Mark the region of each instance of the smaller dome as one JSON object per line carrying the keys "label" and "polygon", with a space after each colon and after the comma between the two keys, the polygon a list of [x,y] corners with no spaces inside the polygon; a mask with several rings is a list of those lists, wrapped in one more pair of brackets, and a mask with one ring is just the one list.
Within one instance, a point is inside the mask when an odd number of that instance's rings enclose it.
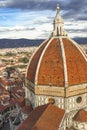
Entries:
{"label": "smaller dome", "polygon": [[83,109],[79,110],[73,118],[73,120],[81,123],[82,122],[86,122],[87,124],[87,111]]}

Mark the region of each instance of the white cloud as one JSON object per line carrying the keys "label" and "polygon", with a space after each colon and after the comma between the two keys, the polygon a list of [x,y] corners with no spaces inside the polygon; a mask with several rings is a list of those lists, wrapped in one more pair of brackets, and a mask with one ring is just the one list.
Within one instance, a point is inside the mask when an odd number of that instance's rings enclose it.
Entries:
{"label": "white cloud", "polygon": [[[32,10],[28,10],[12,9],[13,8],[9,9],[3,8],[3,10],[1,10],[0,17],[1,18],[0,23],[0,38],[28,38],[32,39],[39,38],[48,38],[51,33],[53,29],[53,20],[56,14],[56,11],[50,10],[40,10],[36,11]],[[64,19],[65,23],[65,29],[68,30],[69,30],[68,33],[70,37],[86,37],[86,33],[83,31],[81,30],[87,30],[87,24],[86,20],[80,21],[82,20],[77,20],[76,22],[76,17],[73,17],[73,19]],[[14,1],[15,3],[15,0],[8,0],[6,1],[0,1],[0,6],[2,6],[1,3],[5,6],[7,6],[5,5]],[[61,11],[62,15],[65,12]],[[69,11],[68,9],[67,13]],[[30,0],[25,0],[28,1]]]}
{"label": "white cloud", "polygon": [[15,26],[13,27],[0,27],[0,32],[5,32],[18,31],[24,31],[31,30],[35,30],[35,28],[31,28],[22,26]]}

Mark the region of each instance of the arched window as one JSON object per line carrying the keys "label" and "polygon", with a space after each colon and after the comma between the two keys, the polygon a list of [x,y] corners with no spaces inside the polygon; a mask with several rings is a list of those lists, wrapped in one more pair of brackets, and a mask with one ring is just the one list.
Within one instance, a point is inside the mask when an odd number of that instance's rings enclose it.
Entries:
{"label": "arched window", "polygon": [[62,35],[62,28],[60,26],[60,35]]}
{"label": "arched window", "polygon": [[59,36],[59,30],[57,26],[57,36]]}

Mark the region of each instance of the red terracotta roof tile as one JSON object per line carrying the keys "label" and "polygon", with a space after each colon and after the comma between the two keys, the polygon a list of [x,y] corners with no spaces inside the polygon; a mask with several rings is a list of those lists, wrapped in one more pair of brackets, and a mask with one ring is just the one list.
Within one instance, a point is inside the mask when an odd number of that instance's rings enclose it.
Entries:
{"label": "red terracotta roof tile", "polygon": [[82,109],[80,110],[79,110],[73,118],[74,121],[81,122],[87,122],[87,111],[86,111]]}
{"label": "red terracotta roof tile", "polygon": [[9,105],[12,106],[13,106],[18,102],[13,98],[12,97],[9,101]]}
{"label": "red terracotta roof tile", "polygon": [[47,85],[51,84],[57,86],[64,86],[64,72],[63,63],[61,49],[59,41],[57,38],[54,38],[50,43],[46,50],[42,59],[41,62],[38,74],[38,84],[43,85]]}
{"label": "red terracotta roof tile", "polygon": [[7,107],[7,106],[0,105],[0,112],[4,111]]}
{"label": "red terracotta roof tile", "polygon": [[86,83],[87,81],[87,63],[82,54],[81,53],[73,43],[66,38],[63,38],[63,42],[65,51],[66,61],[67,65],[68,77],[68,81],[69,85],[73,85],[77,84]]}
{"label": "red terracotta roof tile", "polygon": [[[35,54],[31,60],[30,64],[27,71],[27,79],[34,83],[35,79],[35,77],[37,80],[37,84],[40,85],[47,85],[60,86],[65,86],[65,77],[67,73],[68,80],[68,82],[67,80],[69,86],[78,84],[85,83],[87,82],[87,62],[83,56],[81,52],[76,46],[76,45],[67,38],[62,38],[62,43],[60,41],[58,38],[54,38],[52,39],[51,39],[47,42],[43,44],[39,48],[37,52]],[[63,53],[63,48],[61,44],[62,44],[63,44],[64,48],[66,64],[67,69],[65,71],[64,62],[65,64],[64,60]],[[40,64],[37,71],[37,66],[39,61],[40,61]],[[65,73],[67,70],[67,72],[64,76],[64,71]],[[37,76],[36,78],[35,76],[35,75]],[[36,74],[38,71],[37,75]],[[43,57],[42,55],[43,53]]]}
{"label": "red terracotta roof tile", "polygon": [[51,104],[46,108],[46,109],[39,119],[34,126],[32,130],[50,130],[48,129],[53,130],[58,130],[58,129],[60,125],[61,121],[63,118],[65,111],[64,110],[57,107]]}
{"label": "red terracotta roof tile", "polygon": [[[49,126],[50,126],[50,130],[58,130],[58,128],[62,119],[64,115],[65,111],[51,104],[47,105],[40,106],[34,109],[28,118],[21,124],[17,130],[21,130],[19,129],[24,130],[49,130]],[[50,125],[51,124],[53,125]]]}
{"label": "red terracotta roof tile", "polygon": [[12,93],[17,94],[20,96],[25,97],[25,89],[24,91],[23,87],[19,86],[14,87],[12,89]]}
{"label": "red terracotta roof tile", "polygon": [[32,82],[34,83],[36,71],[37,66],[38,62],[38,61],[43,50],[47,43],[46,41],[37,51],[34,55],[31,61],[27,71],[27,79],[28,79]]}
{"label": "red terracotta roof tile", "polygon": [[31,104],[29,105],[24,106],[21,110],[24,114],[28,114],[29,115],[32,111],[33,109]]}
{"label": "red terracotta roof tile", "polygon": [[47,107],[49,105],[42,105],[44,106],[39,106],[33,110],[27,119],[25,119],[25,121],[19,126],[17,130],[31,130],[33,126],[34,126],[36,122],[40,117],[44,111]]}
{"label": "red terracotta roof tile", "polygon": [[0,112],[3,111],[8,108],[15,105],[16,104],[16,100],[12,98],[11,97],[9,101],[6,97],[3,101],[3,104],[7,104],[5,105],[0,104]]}

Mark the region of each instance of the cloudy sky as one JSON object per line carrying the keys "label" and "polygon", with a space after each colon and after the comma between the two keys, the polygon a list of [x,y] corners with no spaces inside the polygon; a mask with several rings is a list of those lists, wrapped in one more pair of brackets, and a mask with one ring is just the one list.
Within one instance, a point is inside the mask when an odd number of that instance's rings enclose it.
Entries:
{"label": "cloudy sky", "polygon": [[87,0],[0,0],[0,39],[3,38],[21,38],[36,39],[45,38],[49,37],[50,34],[53,29],[53,20],[56,14],[56,5],[59,4],[61,9],[60,12],[60,13],[64,20],[65,24],[64,26],[70,37],[75,38],[73,37],[82,38],[86,38],[87,36]]}

